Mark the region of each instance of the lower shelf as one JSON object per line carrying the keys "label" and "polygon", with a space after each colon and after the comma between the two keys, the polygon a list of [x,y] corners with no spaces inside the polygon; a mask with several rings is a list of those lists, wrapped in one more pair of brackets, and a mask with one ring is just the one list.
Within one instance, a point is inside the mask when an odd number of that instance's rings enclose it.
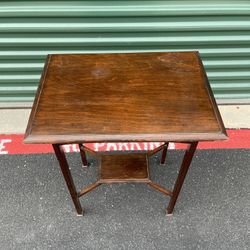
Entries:
{"label": "lower shelf", "polygon": [[150,178],[149,173],[148,158],[147,154],[143,153],[138,153],[136,154],[124,154],[106,155],[102,155],[101,158],[99,168],[99,179],[94,183],[84,188],[78,193],[78,197],[80,197],[87,193],[91,191],[100,185],[106,183],[108,184],[113,183],[124,183],[133,182],[146,183],[153,188],[165,194],[165,195],[172,196],[172,192],[169,190],[151,181]]}
{"label": "lower shelf", "polygon": [[99,183],[112,183],[135,182],[149,182],[149,178],[148,163],[147,155],[142,153],[138,154],[131,154],[109,155],[102,155],[101,160],[99,168]]}

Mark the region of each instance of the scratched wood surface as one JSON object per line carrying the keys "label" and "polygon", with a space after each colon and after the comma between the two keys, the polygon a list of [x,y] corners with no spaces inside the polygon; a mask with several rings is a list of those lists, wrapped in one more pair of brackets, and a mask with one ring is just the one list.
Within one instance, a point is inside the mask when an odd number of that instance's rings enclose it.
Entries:
{"label": "scratched wood surface", "polygon": [[25,136],[24,143],[66,143],[120,141],[187,141],[222,140],[227,138],[226,132],[199,56],[198,52],[173,52],[171,53],[145,53],[111,54],[87,54],[49,55],[43,73],[32,110]]}

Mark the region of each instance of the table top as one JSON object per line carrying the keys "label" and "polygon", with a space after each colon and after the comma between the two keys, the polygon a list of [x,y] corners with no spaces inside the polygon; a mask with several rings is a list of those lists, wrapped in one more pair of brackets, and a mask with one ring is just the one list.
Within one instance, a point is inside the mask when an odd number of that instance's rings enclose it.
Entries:
{"label": "table top", "polygon": [[209,84],[198,52],[165,52],[163,53],[92,54],[48,55],[47,59],[34,102],[24,140],[25,143],[56,143],[61,144],[66,143],[128,141],[190,141],[223,140],[228,138]]}

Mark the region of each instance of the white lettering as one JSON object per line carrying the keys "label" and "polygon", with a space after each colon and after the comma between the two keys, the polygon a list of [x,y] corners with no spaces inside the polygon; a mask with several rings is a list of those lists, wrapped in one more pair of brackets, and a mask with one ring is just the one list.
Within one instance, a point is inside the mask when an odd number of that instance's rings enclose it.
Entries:
{"label": "white lettering", "polygon": [[64,150],[66,153],[73,152],[79,152],[80,151],[76,144],[66,144],[68,145],[63,145]]}
{"label": "white lettering", "polygon": [[164,143],[156,142],[150,142],[149,145],[149,150],[153,150],[158,147],[159,147]]}
{"label": "white lettering", "polygon": [[[118,151],[116,150],[122,151],[126,151],[130,150],[133,151],[133,150],[137,151],[144,150],[148,151],[153,150],[159,147],[164,143],[160,142],[146,142],[140,143],[134,142],[126,143],[94,143],[90,145],[93,150],[97,152],[102,151]],[[66,144],[68,145],[63,145],[63,147],[66,153],[73,152],[79,152],[79,147],[75,144]],[[175,149],[175,144],[170,142],[168,148],[171,149]],[[0,145],[0,153],[2,153],[1,151],[4,147],[1,143]]]}
{"label": "white lettering", "polygon": [[141,150],[141,148],[139,144],[140,143],[130,143],[131,148],[129,149],[134,150],[136,150],[135,148],[137,148],[137,150],[140,150]]}
{"label": "white lettering", "polygon": [[175,143],[169,143],[168,149],[175,149]]}
{"label": "white lettering", "polygon": [[118,143],[118,150],[129,150],[128,143]]}
{"label": "white lettering", "polygon": [[144,146],[144,150],[148,150],[148,143],[146,142],[143,143]]}
{"label": "white lettering", "polygon": [[9,139],[4,139],[0,140],[0,154],[8,154],[8,151],[5,150],[4,152],[3,149],[5,149],[4,143],[5,145],[5,143],[9,143],[13,140]]}
{"label": "white lettering", "polygon": [[94,151],[99,151],[100,148],[104,147],[105,143],[94,143]]}
{"label": "white lettering", "polygon": [[[116,143],[107,143],[107,151],[117,151],[117,147]],[[110,149],[113,148],[112,150]]]}

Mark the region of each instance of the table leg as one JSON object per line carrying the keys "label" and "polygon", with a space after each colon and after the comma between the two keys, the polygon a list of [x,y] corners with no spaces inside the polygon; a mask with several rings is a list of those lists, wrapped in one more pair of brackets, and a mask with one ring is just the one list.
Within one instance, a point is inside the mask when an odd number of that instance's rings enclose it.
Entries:
{"label": "table leg", "polygon": [[163,147],[161,159],[160,164],[165,164],[166,157],[167,153],[167,149],[168,149],[169,142],[165,143],[164,147]]}
{"label": "table leg", "polygon": [[61,145],[57,144],[53,144],[54,151],[58,160],[60,167],[66,183],[71,196],[76,209],[78,215],[82,215],[83,214],[83,210],[81,206],[81,204],[79,200],[78,194],[75,187],[69,168],[66,158],[65,154]]}
{"label": "table leg", "polygon": [[177,200],[179,194],[186,176],[188,170],[192,160],[194,154],[197,146],[198,142],[192,142],[189,147],[186,151],[184,156],[180,170],[175,184],[171,199],[167,208],[167,213],[168,215],[172,214],[173,210]]}
{"label": "table leg", "polygon": [[83,167],[88,167],[88,164],[86,154],[84,148],[82,144],[78,144],[80,150],[81,160],[82,158],[82,162],[83,166],[82,164]]}

